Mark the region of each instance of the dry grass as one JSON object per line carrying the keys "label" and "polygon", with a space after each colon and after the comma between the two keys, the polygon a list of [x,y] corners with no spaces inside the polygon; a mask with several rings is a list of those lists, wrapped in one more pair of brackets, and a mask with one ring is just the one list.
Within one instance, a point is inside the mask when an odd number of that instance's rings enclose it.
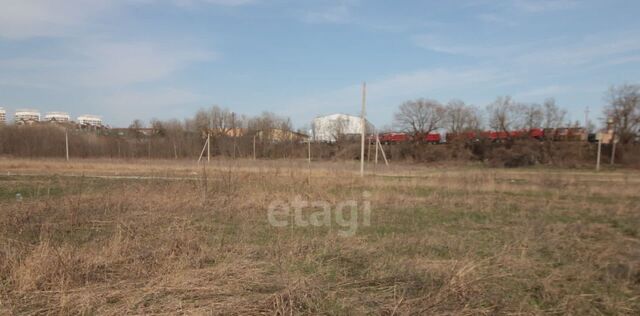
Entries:
{"label": "dry grass", "polygon": [[[216,161],[206,168],[185,162],[87,161],[83,162],[0,160],[0,299],[0,314],[298,314],[566,314],[583,315],[620,314],[637,315],[640,311],[640,174],[636,172],[602,172],[531,169],[511,170],[472,168],[422,168],[415,166],[395,166],[361,180],[352,170],[358,170],[354,163],[316,163],[309,172],[305,161]],[[267,220],[267,207],[273,199],[290,200],[296,196],[335,203],[349,199],[359,199],[363,191],[371,192],[372,216],[370,227],[360,227],[354,237],[340,237],[334,227],[272,227]],[[146,178],[104,177],[116,175],[144,175]],[[23,201],[17,201],[14,194],[21,193]],[[85,176],[62,177],[61,173]]]}

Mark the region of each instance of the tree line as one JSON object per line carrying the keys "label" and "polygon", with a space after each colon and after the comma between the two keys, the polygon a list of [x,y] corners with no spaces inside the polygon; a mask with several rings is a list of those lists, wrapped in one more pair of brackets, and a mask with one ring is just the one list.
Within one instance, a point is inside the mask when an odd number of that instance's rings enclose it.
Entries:
{"label": "tree line", "polygon": [[152,119],[147,125],[140,119],[135,120],[125,129],[98,129],[89,131],[77,129],[71,125],[49,123],[26,126],[8,125],[0,127],[0,155],[19,157],[66,157],[66,139],[69,140],[70,156],[84,158],[98,157],[132,159],[130,158],[192,159],[201,153],[208,133],[211,135],[211,154],[232,157],[278,158],[303,157],[306,152],[292,139],[282,139],[281,135],[273,131],[283,131],[294,132],[291,119],[268,112],[252,117],[237,114],[227,108],[213,106],[208,109],[200,109],[193,117],[183,120],[172,119],[168,120]]}
{"label": "tree line", "polygon": [[[596,129],[592,121],[586,122],[587,126],[583,126],[579,121],[571,122],[566,121],[567,111],[556,103],[555,99],[551,98],[545,100],[542,104],[517,102],[509,96],[502,96],[486,106],[485,113],[475,106],[467,104],[463,101],[455,99],[443,104],[435,100],[422,98],[402,103],[394,115],[394,128],[404,131],[417,136],[427,134],[444,128],[449,133],[459,133],[483,130],[487,128],[498,131],[507,132],[524,129],[572,127],[582,127],[591,133]],[[606,94],[606,105],[603,111],[603,125],[610,123],[623,144],[635,141],[640,131],[640,85],[625,84],[620,86],[612,86]]]}
{"label": "tree line", "polygon": [[[197,111],[193,117],[183,120],[172,119],[164,120],[153,119],[147,124],[135,119],[126,129],[107,129],[91,131],[78,130],[62,124],[41,124],[30,126],[0,125],[0,154],[18,157],[65,157],[66,136],[68,136],[71,157],[150,158],[178,159],[199,157],[208,133],[212,140],[212,154],[231,157],[282,158],[306,157],[308,148],[297,139],[282,137],[283,133],[308,132],[306,128],[294,131],[293,123],[289,118],[266,112],[256,116],[239,115],[226,107],[214,106]],[[444,104],[434,100],[422,98],[401,103],[393,116],[394,128],[415,134],[427,134],[444,128],[450,133],[482,130],[487,128],[507,132],[520,129],[539,128],[554,128],[581,125],[577,122],[572,124],[566,121],[567,111],[556,104],[555,99],[548,99],[543,104],[517,102],[512,97],[499,97],[483,110],[457,99]],[[605,99],[607,103],[603,111],[603,121],[610,119],[621,142],[626,144],[637,140],[640,123],[640,85],[626,84],[612,87],[607,91]],[[336,136],[337,146],[315,144],[314,157],[333,157],[342,150],[341,144],[349,144],[352,138]],[[587,129],[592,131],[595,127],[591,124]]]}

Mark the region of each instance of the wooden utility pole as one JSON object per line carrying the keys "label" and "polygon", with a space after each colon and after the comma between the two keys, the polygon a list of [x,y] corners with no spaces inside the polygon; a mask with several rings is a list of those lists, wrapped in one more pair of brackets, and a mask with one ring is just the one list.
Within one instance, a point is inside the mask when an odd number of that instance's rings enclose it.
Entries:
{"label": "wooden utility pole", "polygon": [[360,169],[360,174],[362,178],[364,175],[364,159],[365,147],[364,142],[365,144],[366,124],[365,114],[366,108],[366,82],[363,82],[362,89],[362,99],[361,122],[361,151],[360,162],[361,160]]}
{"label": "wooden utility pole", "polygon": [[589,113],[590,111],[588,105],[585,110],[585,118],[584,127],[588,134],[589,131],[588,130],[589,127],[588,124],[589,123],[588,119]]}
{"label": "wooden utility pole", "polygon": [[310,168],[311,160],[311,142],[309,138],[308,143],[308,162]]}
{"label": "wooden utility pole", "polygon": [[368,136],[367,141],[367,163],[369,163],[371,159],[370,160],[371,156],[371,140]]}
{"label": "wooden utility pole", "polygon": [[610,163],[612,165],[614,165],[615,158],[616,144],[616,137],[615,130],[614,133],[612,135],[612,149]]}
{"label": "wooden utility pole", "polygon": [[611,149],[610,165],[614,165],[615,158],[616,142],[616,133],[617,121],[613,120],[612,119],[613,122],[611,132],[612,130],[611,137]]}
{"label": "wooden utility pole", "polygon": [[232,126],[233,134],[232,132],[233,138],[233,159],[236,159],[236,145],[237,147],[236,140],[236,135],[235,116],[235,112],[233,112],[231,113],[232,117]]}
{"label": "wooden utility pole", "polygon": [[202,159],[203,155],[204,155],[205,151],[208,147],[209,137],[207,137],[207,141],[205,143],[203,147],[200,155],[198,161],[198,165]]}
{"label": "wooden utility pole", "polygon": [[385,162],[385,164],[388,168],[389,163],[388,165],[388,160],[387,160],[385,152],[378,138],[377,144],[380,148],[383,158]]}
{"label": "wooden utility pole", "polygon": [[598,140],[597,155],[597,160],[596,171],[600,171],[601,152],[601,148],[602,142],[601,135]]}
{"label": "wooden utility pole", "polygon": [[378,151],[379,149],[378,145],[379,141],[377,130],[374,130],[375,136],[375,146],[374,146],[376,151],[375,152],[375,162],[374,162],[377,167],[378,161]]}
{"label": "wooden utility pole", "polygon": [[211,133],[213,129],[213,112],[214,114],[213,107],[212,106],[210,113],[209,125],[209,129],[207,131],[207,139],[206,143],[207,147],[207,162],[210,163],[210,158],[211,154],[210,149],[210,139]]}
{"label": "wooden utility pole", "polygon": [[174,155],[174,159],[176,160],[178,159],[177,148],[175,141],[173,143]]}
{"label": "wooden utility pole", "polygon": [[65,143],[66,161],[69,161],[69,145],[68,134],[68,130],[65,129]]}
{"label": "wooden utility pole", "polygon": [[208,163],[210,162],[210,158],[211,154],[210,149],[210,132],[208,132],[206,144],[207,146],[207,159]]}

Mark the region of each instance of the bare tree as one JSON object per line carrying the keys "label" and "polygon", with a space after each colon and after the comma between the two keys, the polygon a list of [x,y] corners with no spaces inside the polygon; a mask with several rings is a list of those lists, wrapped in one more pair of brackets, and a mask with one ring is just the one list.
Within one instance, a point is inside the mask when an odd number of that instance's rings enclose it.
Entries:
{"label": "bare tree", "polygon": [[608,104],[604,109],[605,116],[613,119],[615,131],[622,143],[628,143],[633,141],[639,131],[640,125],[640,85],[625,84],[620,86],[612,86],[607,93],[606,98]]}
{"label": "bare tree", "polygon": [[227,136],[234,126],[241,126],[242,120],[235,117],[235,115],[227,108],[222,108],[217,105],[213,105],[210,109],[200,109],[189,123],[188,125],[190,130],[193,129],[198,132],[202,132],[207,130],[211,130],[215,136]]}
{"label": "bare tree", "polygon": [[158,136],[165,137],[167,132],[166,130],[165,123],[155,118],[150,121],[150,126],[152,129],[154,134]]}
{"label": "bare tree", "polygon": [[128,128],[131,135],[135,136],[136,139],[138,139],[143,136],[141,129],[145,127],[144,126],[143,122],[139,119],[135,119],[129,126]]}
{"label": "bare tree", "polygon": [[551,98],[546,99],[543,105],[544,117],[544,122],[542,126],[545,128],[560,128],[564,122],[566,114],[566,110],[562,109],[556,105],[555,99]]}
{"label": "bare tree", "polygon": [[402,103],[394,116],[394,123],[399,127],[413,134],[417,137],[421,135],[425,135],[441,127],[441,123],[445,116],[445,109],[440,103],[434,100],[424,99],[416,99],[418,100],[409,101]]}
{"label": "bare tree", "polygon": [[201,132],[208,129],[211,125],[210,112],[204,109],[199,109],[196,113],[193,119],[189,121],[188,125],[190,130],[194,131]]}
{"label": "bare tree", "polygon": [[445,113],[444,124],[448,131],[455,134],[472,130],[477,130],[481,128],[481,120],[478,112],[475,107],[466,105],[463,101],[455,99],[447,104]]}
{"label": "bare tree", "polygon": [[523,122],[522,107],[518,104],[509,96],[498,97],[493,103],[489,104],[487,108],[489,115],[489,124],[491,128],[499,131],[508,132],[522,128]]}
{"label": "bare tree", "polygon": [[544,112],[542,106],[536,103],[532,103],[530,104],[525,104],[521,105],[522,113],[524,121],[524,127],[528,129],[541,128],[544,120]]}
{"label": "bare tree", "polygon": [[130,125],[129,124],[129,129],[139,129],[144,128],[144,126],[143,122],[139,119],[134,119]]}
{"label": "bare tree", "polygon": [[210,110],[209,116],[210,120],[210,125],[216,135],[221,136],[228,136],[229,132],[231,131],[239,125],[234,113],[226,108],[221,108],[215,104]]}
{"label": "bare tree", "polygon": [[331,125],[328,130],[330,131],[332,139],[339,143],[345,140],[348,123],[347,119],[343,117],[338,117],[338,118],[330,122]]}
{"label": "bare tree", "polygon": [[263,141],[273,141],[275,136],[279,135],[282,139],[282,136],[293,130],[293,125],[290,119],[291,118],[278,116],[271,112],[263,112],[260,116],[248,119],[247,122],[247,129],[253,133],[258,133]]}

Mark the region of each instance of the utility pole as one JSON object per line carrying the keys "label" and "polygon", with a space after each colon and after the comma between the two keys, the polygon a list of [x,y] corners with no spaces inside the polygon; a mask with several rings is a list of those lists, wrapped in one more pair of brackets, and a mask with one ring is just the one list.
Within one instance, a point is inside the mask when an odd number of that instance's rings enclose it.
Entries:
{"label": "utility pole", "polygon": [[388,163],[384,149],[379,141],[379,138],[377,142],[382,154],[382,156],[385,162],[385,165],[388,167],[389,164]]}
{"label": "utility pole", "polygon": [[235,112],[232,112],[231,115],[232,115],[232,119],[233,141],[233,159],[236,159],[236,135],[235,116]]}
{"label": "utility pole", "polygon": [[199,156],[198,163],[199,164],[202,159],[205,152],[206,149],[207,151],[209,141],[209,137],[207,137],[207,141],[205,143]]}
{"label": "utility pole", "polygon": [[616,132],[615,127],[614,127],[612,135],[612,141],[611,139],[612,145],[612,149],[610,161],[610,165],[614,165],[615,158],[616,144]]}
{"label": "utility pole", "polygon": [[585,130],[588,132],[586,133],[590,132],[588,130],[588,123],[589,123],[588,119],[589,113],[590,111],[588,105],[585,110],[585,120],[584,124]]}
{"label": "utility pole", "polygon": [[207,144],[207,160],[209,164],[210,162],[210,158],[211,154],[210,149],[210,132],[208,132],[207,137],[206,146]]}
{"label": "utility pole", "polygon": [[374,147],[376,148],[375,155],[375,159],[374,163],[376,167],[378,163],[378,151],[379,149],[378,144],[379,142],[377,130],[374,130],[375,136],[375,145]]}
{"label": "utility pole", "polygon": [[375,152],[374,167],[374,172],[372,173],[376,174],[378,161],[378,151],[379,149],[377,143],[378,145],[378,135],[377,128],[376,130],[375,127],[373,132],[375,136],[374,141]]}
{"label": "utility pole", "polygon": [[206,143],[207,147],[207,162],[210,163],[210,158],[211,154],[210,149],[210,139],[211,133],[213,129],[213,108],[212,106],[210,113],[209,129],[207,131],[207,139]]}
{"label": "utility pole", "polygon": [[613,142],[612,147],[611,157],[610,164],[613,165],[614,165],[615,161],[615,154],[616,148],[615,133],[614,135],[614,139],[611,141]]}
{"label": "utility pole", "polygon": [[253,160],[256,160],[256,135],[254,135],[253,138]]}
{"label": "utility pole", "polygon": [[65,129],[65,140],[66,156],[66,161],[69,161],[69,144],[68,135],[68,131],[69,130]]}
{"label": "utility pole", "polygon": [[371,159],[371,138],[369,137],[367,137],[367,163],[369,163]]}
{"label": "utility pole", "polygon": [[310,168],[311,160],[311,141],[312,140],[308,139],[308,162]]}
{"label": "utility pole", "polygon": [[178,159],[177,148],[175,141],[173,143],[174,155],[174,159],[176,160]]}
{"label": "utility pole", "polygon": [[366,82],[363,82],[362,89],[362,100],[361,123],[361,150],[360,163],[361,161],[360,168],[360,173],[361,177],[364,177],[364,157],[365,149],[364,142],[365,144],[366,124],[365,114],[366,108]]}
{"label": "utility pole", "polygon": [[600,171],[601,152],[601,148],[602,142],[601,135],[598,135],[601,137],[598,137],[597,157],[597,160],[596,171]]}

